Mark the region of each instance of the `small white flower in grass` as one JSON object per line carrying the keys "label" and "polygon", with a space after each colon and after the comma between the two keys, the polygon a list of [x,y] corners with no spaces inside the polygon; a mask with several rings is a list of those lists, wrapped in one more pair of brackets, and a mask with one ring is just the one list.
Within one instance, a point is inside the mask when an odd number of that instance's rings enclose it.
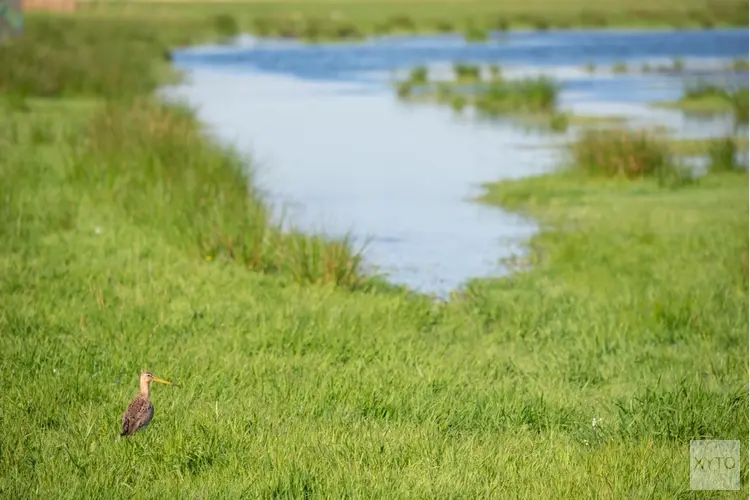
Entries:
{"label": "small white flower in grass", "polygon": [[597,427],[597,421],[596,417],[593,417],[592,422],[592,427],[595,428]]}
{"label": "small white flower in grass", "polygon": [[99,226],[98,226],[94,229],[94,233],[97,235],[101,235],[102,233],[102,228]]}

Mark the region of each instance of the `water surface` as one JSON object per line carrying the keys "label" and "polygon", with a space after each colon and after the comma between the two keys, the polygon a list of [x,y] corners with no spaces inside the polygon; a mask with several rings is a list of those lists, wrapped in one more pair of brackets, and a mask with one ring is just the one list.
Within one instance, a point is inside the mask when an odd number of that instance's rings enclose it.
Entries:
{"label": "water surface", "polygon": [[[519,253],[537,227],[532,220],[472,202],[483,182],[541,174],[552,169],[563,160],[557,150],[540,147],[573,136],[575,128],[563,136],[525,130],[508,121],[482,122],[433,105],[405,105],[396,99],[391,85],[394,75],[417,64],[429,65],[432,74],[448,73],[453,62],[498,63],[509,78],[541,74],[551,75],[562,84],[561,107],[576,113],[629,116],[632,126],[661,125],[684,137],[711,137],[726,133],[731,125],[729,118],[702,120],[686,118],[681,112],[649,108],[648,102],[680,98],[685,76],[644,74],[615,75],[604,67],[623,62],[634,67],[670,63],[674,57],[682,57],[698,78],[713,76],[733,58],[747,58],[748,30],[715,31],[655,32],[623,31],[517,32],[484,44],[468,44],[458,36],[386,37],[360,44],[306,46],[292,41],[265,41],[244,37],[231,46],[208,46],[176,52],[174,61],[189,77],[185,84],[165,90],[168,96],[181,98],[197,108],[199,117],[219,139],[253,155],[257,182],[280,211],[283,207],[287,220],[304,230],[339,235],[350,233],[359,244],[369,239],[365,254],[369,263],[388,273],[390,280],[424,292],[445,295],[472,278],[506,273],[502,259]],[[590,62],[601,68],[591,75],[582,68]],[[720,73],[725,80],[738,75]]]}

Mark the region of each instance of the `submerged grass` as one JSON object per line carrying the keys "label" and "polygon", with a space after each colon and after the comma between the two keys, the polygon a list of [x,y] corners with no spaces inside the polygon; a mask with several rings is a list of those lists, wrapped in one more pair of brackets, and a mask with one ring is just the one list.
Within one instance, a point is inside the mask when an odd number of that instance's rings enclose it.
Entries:
{"label": "submerged grass", "polygon": [[481,80],[481,69],[479,66],[465,63],[455,63],[453,67],[456,83],[469,82],[476,82]]}
{"label": "submerged grass", "polygon": [[551,122],[553,128],[558,128],[562,121],[567,126],[567,116],[556,113],[557,99],[559,87],[553,80],[543,77],[518,80],[503,80],[500,67],[494,64],[488,67],[489,79],[483,78],[481,66],[463,63],[455,63],[453,67],[454,81],[428,81],[426,68],[420,66],[412,69],[409,78],[395,83],[396,94],[401,98],[417,99],[423,101],[433,101],[450,106],[457,110],[463,109],[466,105],[470,105],[486,116],[515,115],[546,115],[546,122]]}
{"label": "submerged grass", "polygon": [[506,113],[553,112],[556,108],[559,89],[557,84],[550,79],[543,77],[518,80],[508,80],[490,83],[475,99],[476,108],[485,113],[493,115]]}
{"label": "submerged grass", "polygon": [[[3,73],[4,93],[26,82],[27,93],[0,114],[0,370],[9,375],[0,380],[0,497],[132,498],[134,492],[146,497],[330,497],[445,498],[690,497],[688,449],[691,438],[741,439],[743,451],[748,447],[748,189],[735,174],[713,173],[682,190],[664,190],[649,176],[630,182],[570,172],[490,185],[484,201],[535,216],[547,228],[531,241],[534,267],[504,279],[476,281],[446,304],[394,290],[337,286],[322,254],[329,252],[335,264],[351,262],[349,246],[275,232],[236,154],[206,142],[189,111],[157,104],[143,94],[124,102],[104,102],[106,74],[79,82],[78,63],[65,52],[80,52],[85,44],[127,43],[79,20],[76,33],[60,30],[67,44],[49,44],[32,16],[27,33],[38,33],[34,56],[55,50],[69,65],[51,66],[50,76],[80,98],[42,98],[44,65],[3,55],[16,68],[36,68],[39,74]],[[130,440],[117,439],[120,416],[133,393],[140,368],[180,383],[180,389],[154,388],[156,415],[149,429]],[[742,498],[748,497],[748,460],[742,460]],[[121,19],[123,32],[139,33],[136,20]],[[131,84],[148,89],[153,74]]]}

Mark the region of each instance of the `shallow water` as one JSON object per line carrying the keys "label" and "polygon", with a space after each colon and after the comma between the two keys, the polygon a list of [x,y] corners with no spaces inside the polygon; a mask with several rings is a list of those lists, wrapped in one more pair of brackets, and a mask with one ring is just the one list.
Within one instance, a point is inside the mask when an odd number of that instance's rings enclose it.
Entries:
{"label": "shallow water", "polygon": [[244,37],[231,46],[209,46],[175,52],[175,64],[187,72],[188,83],[164,90],[168,98],[182,98],[197,109],[200,118],[219,139],[251,154],[257,167],[256,181],[295,226],[338,236],[348,232],[360,244],[369,239],[365,254],[369,263],[388,273],[390,280],[424,292],[445,295],[472,278],[505,273],[500,259],[521,253],[524,244],[537,228],[533,221],[470,201],[483,182],[538,174],[551,170],[562,160],[558,151],[541,146],[570,137],[575,129],[562,136],[524,130],[508,122],[483,122],[431,105],[406,105],[397,101],[390,83],[394,71],[425,63],[435,75],[448,71],[454,61],[499,63],[508,78],[544,73],[562,82],[561,107],[581,114],[622,115],[630,117],[632,126],[662,125],[685,137],[707,137],[725,134],[732,123],[724,118],[709,120],[686,119],[680,112],[650,108],[647,102],[679,98],[682,92],[683,78],[669,75],[613,74],[603,67],[591,75],[582,69],[590,62],[600,66],[622,62],[639,67],[643,63],[665,63],[678,56],[702,71],[737,57],[747,58],[748,30],[677,32],[520,32],[486,44],[467,44],[457,36],[389,37],[355,45],[306,46],[295,42],[270,42]]}

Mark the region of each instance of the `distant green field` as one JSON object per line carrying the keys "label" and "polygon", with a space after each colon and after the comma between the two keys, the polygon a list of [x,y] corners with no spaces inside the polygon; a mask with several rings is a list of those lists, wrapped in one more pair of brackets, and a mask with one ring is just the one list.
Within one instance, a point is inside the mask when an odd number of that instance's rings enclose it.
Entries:
{"label": "distant green field", "polygon": [[677,4],[670,0],[613,0],[597,3],[578,0],[537,0],[505,2],[482,0],[428,0],[413,2],[399,2],[392,0],[251,1],[231,2],[113,2],[99,1],[82,3],[82,10],[93,14],[161,18],[200,18],[220,14],[231,17],[237,29],[265,35],[287,36],[311,39],[348,39],[374,34],[419,32],[461,32],[468,36],[489,30],[570,28],[577,27],[671,27],[684,28],[693,27],[748,26],[748,4],[746,0],[687,0]]}
{"label": "distant green field", "polygon": [[[148,96],[166,75],[168,47],[212,32],[206,21],[29,17],[25,38],[0,50],[0,354],[0,498],[670,498],[705,498],[689,489],[689,442],[698,438],[740,439],[743,451],[741,492],[722,492],[714,498],[748,498],[748,177],[746,171],[714,171],[696,183],[667,183],[648,175],[634,180],[588,175],[581,170],[488,185],[482,201],[536,218],[543,228],[512,277],[476,280],[446,303],[436,303],[364,276],[355,251],[345,242],[279,232],[267,216],[267,204],[252,188],[252,162],[206,141],[189,112],[156,104]],[[120,418],[136,389],[139,369],[179,383],[181,388],[153,387],[156,416],[148,429],[129,440],[119,439]],[[637,145],[626,153],[639,160]]]}

